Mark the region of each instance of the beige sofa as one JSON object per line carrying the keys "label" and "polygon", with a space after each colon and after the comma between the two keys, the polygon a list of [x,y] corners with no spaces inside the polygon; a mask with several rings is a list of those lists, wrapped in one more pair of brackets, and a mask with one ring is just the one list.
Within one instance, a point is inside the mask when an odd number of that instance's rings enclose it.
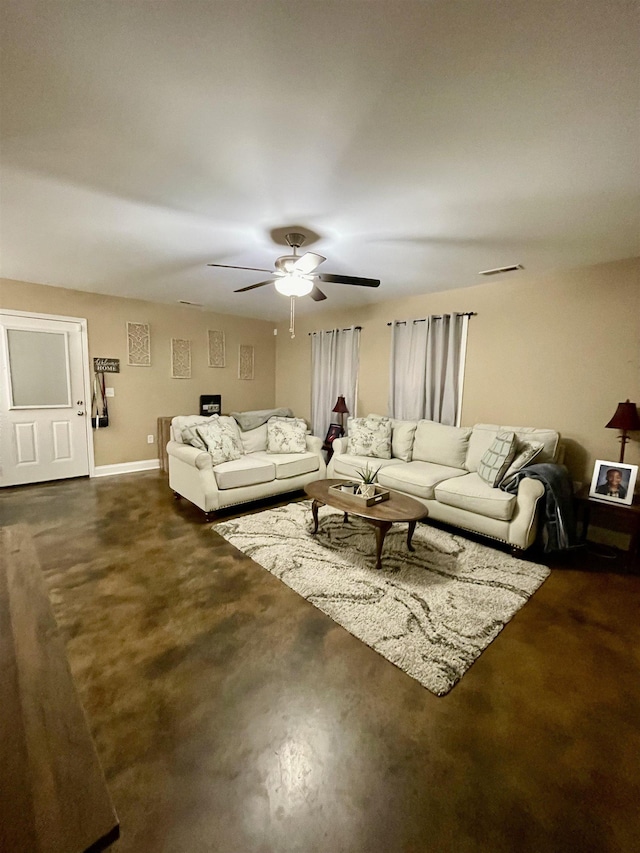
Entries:
{"label": "beige sofa", "polygon": [[536,537],[538,517],[538,503],[545,492],[542,483],[534,478],[522,478],[516,495],[489,486],[477,473],[480,460],[500,431],[515,432],[520,441],[539,442],[544,446],[532,463],[560,461],[559,434],[553,430],[483,424],[477,424],[472,428],[451,427],[425,420],[417,422],[392,420],[391,459],[385,459],[351,455],[348,451],[348,437],[333,441],[333,454],[328,467],[327,477],[358,479],[357,468],[382,466],[377,478],[381,485],[414,497],[428,508],[430,518],[508,543],[514,549],[525,549],[532,545]]}
{"label": "beige sofa", "polygon": [[311,435],[306,436],[306,453],[267,453],[267,423],[244,432],[231,417],[224,417],[220,419],[232,424],[239,434],[244,452],[240,459],[213,465],[211,454],[183,442],[183,430],[187,427],[206,423],[210,418],[191,415],[172,418],[171,439],[167,445],[169,465],[169,483],[177,497],[185,497],[209,515],[222,508],[301,489],[308,483],[326,477],[326,466],[321,449],[322,439]]}

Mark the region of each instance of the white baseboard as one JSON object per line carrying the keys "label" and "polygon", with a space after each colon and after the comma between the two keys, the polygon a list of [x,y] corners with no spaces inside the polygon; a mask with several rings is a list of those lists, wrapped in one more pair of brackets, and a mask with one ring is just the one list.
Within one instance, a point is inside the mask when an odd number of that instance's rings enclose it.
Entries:
{"label": "white baseboard", "polygon": [[101,477],[159,469],[160,467],[160,461],[157,459],[143,460],[125,463],[119,463],[106,465],[96,466],[94,470],[93,477]]}

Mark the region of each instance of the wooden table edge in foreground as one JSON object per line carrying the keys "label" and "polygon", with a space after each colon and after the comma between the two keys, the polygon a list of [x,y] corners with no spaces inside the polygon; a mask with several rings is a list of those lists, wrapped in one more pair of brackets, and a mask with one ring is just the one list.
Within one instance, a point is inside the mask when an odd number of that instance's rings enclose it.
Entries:
{"label": "wooden table edge in foreground", "polygon": [[314,522],[313,534],[318,532],[318,510],[320,506],[327,505],[344,513],[344,519],[346,523],[349,514],[356,515],[374,527],[376,542],[376,569],[381,570],[381,556],[385,538],[387,533],[394,523],[408,523],[407,545],[408,551],[414,551],[412,540],[417,521],[428,517],[428,509],[414,498],[390,489],[390,500],[370,506],[360,506],[346,498],[342,499],[329,491],[329,487],[338,483],[348,481],[339,479],[314,480],[305,486],[305,492],[312,500],[312,514]]}

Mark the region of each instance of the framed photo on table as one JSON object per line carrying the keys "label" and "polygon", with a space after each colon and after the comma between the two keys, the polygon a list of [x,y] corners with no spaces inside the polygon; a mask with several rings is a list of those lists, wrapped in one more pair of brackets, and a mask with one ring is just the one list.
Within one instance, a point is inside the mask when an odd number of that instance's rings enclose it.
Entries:
{"label": "framed photo on table", "polygon": [[589,497],[620,505],[632,505],[634,492],[638,473],[638,466],[602,460],[596,460],[589,492]]}
{"label": "framed photo on table", "polygon": [[334,440],[343,436],[344,434],[344,428],[339,424],[331,423],[329,426],[328,431],[321,449],[327,452],[327,463],[331,460],[333,453],[333,444]]}
{"label": "framed photo on table", "polygon": [[340,424],[330,423],[327,434],[324,443],[327,448],[331,446],[334,440],[343,436],[344,434],[344,430]]}

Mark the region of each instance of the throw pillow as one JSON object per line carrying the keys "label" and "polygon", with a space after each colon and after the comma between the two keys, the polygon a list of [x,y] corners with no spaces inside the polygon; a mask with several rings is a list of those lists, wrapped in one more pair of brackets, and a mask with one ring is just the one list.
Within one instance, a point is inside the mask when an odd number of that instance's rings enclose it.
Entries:
{"label": "throw pillow", "polygon": [[[412,461],[412,452],[417,423],[416,421],[411,421],[399,420],[391,418],[392,433],[391,436],[391,448],[392,458],[396,458],[406,462]],[[367,417],[382,420],[388,419],[383,415],[371,414]]]}
{"label": "throw pillow", "polygon": [[518,440],[516,450],[516,454],[508,469],[499,483],[507,483],[516,472],[527,466],[542,452],[544,445],[540,442],[531,442]]}
{"label": "throw pillow", "polygon": [[280,417],[271,417],[267,423],[267,453],[273,454],[284,453],[306,453],[306,438],[307,426],[304,419]]}
{"label": "throw pillow", "polygon": [[181,434],[182,441],[184,444],[188,444],[201,450],[206,451],[207,449],[206,445],[197,433],[197,425],[192,425],[182,429]]}
{"label": "throw pillow", "polygon": [[266,451],[267,443],[267,427],[266,423],[254,429],[246,431],[241,431],[241,437],[244,453],[246,454]]}
{"label": "throw pillow", "polygon": [[391,459],[391,440],[392,426],[389,418],[358,418],[348,417],[348,454],[386,459]]}
{"label": "throw pillow", "polygon": [[499,432],[491,445],[481,458],[477,471],[481,479],[494,488],[498,485],[511,464],[516,454],[517,438],[514,432]]}
{"label": "throw pillow", "polygon": [[195,427],[197,434],[212,457],[212,462],[214,466],[225,462],[240,459],[243,454],[243,447],[235,425],[219,418],[212,418],[210,422]]}
{"label": "throw pillow", "polygon": [[413,421],[402,421],[393,419],[392,422],[392,456],[406,462],[412,461],[412,454],[415,434],[417,426],[417,422]]}
{"label": "throw pillow", "polygon": [[456,427],[429,420],[421,419],[417,425],[412,452],[412,460],[430,462],[448,467],[463,468],[465,463],[469,441],[472,430],[468,428]]}

